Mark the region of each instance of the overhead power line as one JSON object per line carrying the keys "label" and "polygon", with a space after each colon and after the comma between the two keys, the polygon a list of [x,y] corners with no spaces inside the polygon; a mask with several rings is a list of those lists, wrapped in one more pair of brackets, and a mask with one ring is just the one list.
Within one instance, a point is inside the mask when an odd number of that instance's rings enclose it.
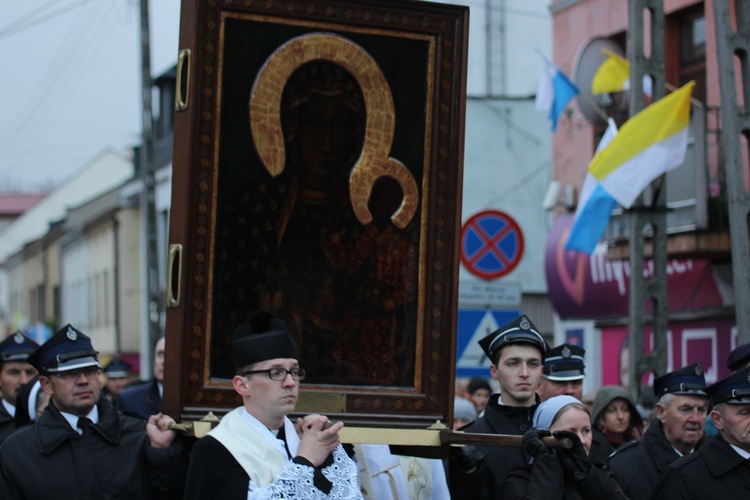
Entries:
{"label": "overhead power line", "polygon": [[[59,6],[59,0],[50,0],[50,1],[0,29],[0,40],[29,29],[42,23],[56,18],[92,0],[80,0],[71,4]],[[60,7],[58,9],[43,15],[45,11],[56,5]]]}

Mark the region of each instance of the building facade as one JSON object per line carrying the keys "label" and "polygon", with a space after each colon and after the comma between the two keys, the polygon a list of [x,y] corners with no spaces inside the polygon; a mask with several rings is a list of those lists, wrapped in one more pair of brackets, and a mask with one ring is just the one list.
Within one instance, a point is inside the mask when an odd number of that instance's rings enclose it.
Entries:
{"label": "building facade", "polygon": [[[728,374],[725,357],[737,343],[726,200],[720,138],[720,96],[712,1],[664,0],[665,28],[664,40],[654,39],[653,43],[664,43],[666,92],[695,80],[687,160],[666,177],[667,233],[668,371],[701,360],[710,384]],[[606,384],[627,384],[628,346],[628,300],[629,294],[628,233],[627,212],[617,209],[602,243],[591,256],[562,249],[573,222],[572,211],[558,210],[546,250],[546,273],[551,296],[558,316],[555,329],[555,340],[579,343],[587,348],[587,389]],[[565,73],[572,76],[587,99],[592,100],[621,125],[627,118],[628,92],[592,96],[590,90],[592,70],[603,61],[602,46],[628,58],[629,36],[629,3],[603,0],[559,0],[552,3],[554,60]],[[589,102],[581,95],[569,104],[553,140],[554,179],[575,191],[580,190],[589,163],[606,124],[591,113]],[[653,344],[651,328],[647,325],[644,338],[647,352]],[[647,259],[644,275],[653,275],[653,263]],[[649,33],[649,12],[643,15],[644,32]]]}

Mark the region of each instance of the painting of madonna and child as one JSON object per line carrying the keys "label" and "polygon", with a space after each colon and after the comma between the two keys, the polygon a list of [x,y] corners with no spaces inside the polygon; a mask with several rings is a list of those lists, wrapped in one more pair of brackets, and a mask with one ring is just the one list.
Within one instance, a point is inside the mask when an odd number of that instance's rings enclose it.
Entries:
{"label": "painting of madonna and child", "polygon": [[[214,246],[211,354],[211,377],[232,378],[231,332],[255,310],[269,310],[283,319],[298,344],[300,363],[306,370],[305,385],[334,385],[414,387],[419,370],[420,304],[424,277],[419,273],[425,246],[422,230],[426,215],[423,180],[427,173],[427,116],[424,111],[430,92],[426,77],[429,56],[428,43],[416,39],[405,47],[413,56],[407,63],[396,61],[380,64],[356,42],[336,34],[304,33],[281,41],[255,72],[247,60],[228,58],[223,62],[221,129]],[[342,61],[311,56],[290,69],[285,51],[302,42],[325,53],[356,53]],[[227,23],[224,53],[240,52],[257,37]],[[394,90],[386,75],[422,83]],[[269,38],[284,36],[270,29]],[[275,42],[263,37],[266,46]],[[380,47],[385,56],[390,48]]]}

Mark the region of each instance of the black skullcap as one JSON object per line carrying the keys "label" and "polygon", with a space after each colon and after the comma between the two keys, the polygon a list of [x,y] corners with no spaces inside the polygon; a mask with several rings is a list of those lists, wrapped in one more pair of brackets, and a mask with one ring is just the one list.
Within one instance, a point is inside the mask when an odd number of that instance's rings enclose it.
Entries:
{"label": "black skullcap", "polygon": [[525,315],[521,316],[501,327],[484,338],[478,341],[486,355],[494,362],[494,356],[499,350],[508,345],[515,343],[523,343],[530,344],[539,349],[544,360],[546,344],[542,336],[534,325]]}
{"label": "black skullcap", "polygon": [[749,343],[738,346],[730,352],[728,359],[727,364],[728,369],[734,372],[743,367],[746,363],[750,362],[750,343]]}
{"label": "black skullcap", "polygon": [[39,346],[37,343],[19,331],[18,331],[0,342],[0,363],[8,361],[25,361],[33,351],[34,352]]}
{"label": "black skullcap", "polygon": [[259,311],[251,315],[246,322],[238,326],[235,330],[232,337],[232,345],[237,371],[246,366],[270,359],[283,358],[297,359],[297,347],[293,337],[282,320],[272,313],[265,311]]}
{"label": "black skullcap", "polygon": [[543,365],[543,376],[547,379],[555,381],[565,381],[580,380],[584,378],[585,372],[585,368],[584,359],[585,351],[582,347],[574,345],[563,344],[554,348],[548,350]]}
{"label": "black skullcap", "polygon": [[714,404],[724,403],[735,404],[750,404],[750,366],[723,379],[708,387],[706,391]]}
{"label": "black skullcap", "polygon": [[93,347],[89,337],[69,324],[61,329],[31,354],[27,361],[31,364],[42,374],[62,372],[93,366],[101,366],[97,357],[98,353]]}
{"label": "black skullcap", "polygon": [[659,398],[666,394],[706,396],[706,386],[705,377],[701,362],[698,362],[658,377],[654,381],[654,395]]}

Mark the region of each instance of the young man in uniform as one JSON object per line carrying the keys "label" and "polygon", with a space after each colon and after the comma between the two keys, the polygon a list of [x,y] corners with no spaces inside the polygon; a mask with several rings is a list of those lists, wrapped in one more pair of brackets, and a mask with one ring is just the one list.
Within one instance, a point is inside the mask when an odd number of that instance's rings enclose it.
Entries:
{"label": "young man in uniform", "polygon": [[658,400],[657,404],[658,418],[653,421],[643,436],[637,440],[622,446],[609,457],[607,464],[624,491],[631,498],[649,498],[662,471],[682,456],[692,453],[703,441],[703,429],[708,407],[708,399],[704,374],[700,363],[695,363],[657,378],[654,382],[654,393]]}
{"label": "young man in uniform", "polygon": [[[546,345],[542,336],[528,318],[522,315],[478,342],[491,362],[490,375],[500,383],[500,394],[492,395],[482,417],[461,429],[468,433],[523,435],[532,425],[533,416],[539,401],[536,393],[541,377]],[[450,482],[452,499],[462,499],[502,498],[502,485],[507,474],[514,467],[525,465],[529,462],[521,447],[469,446],[452,450],[450,461]]]}
{"label": "young man in uniform", "polygon": [[16,332],[0,343],[0,389],[2,396],[0,407],[0,444],[15,431],[16,398],[21,387],[34,377],[37,372],[35,368],[27,362],[27,357],[39,346],[35,342],[20,332]]}
{"label": "young man in uniform", "polygon": [[298,399],[299,381],[304,379],[305,370],[298,365],[296,342],[282,320],[268,312],[262,311],[253,314],[233,332],[232,346],[236,370],[232,383],[235,390],[242,398],[243,404],[223,417],[220,424],[195,444],[192,451],[185,492],[185,499],[221,498],[225,499],[284,498],[316,499],[321,498],[362,498],[357,480],[357,467],[338,442],[338,432],[344,425],[340,422],[331,425],[325,416],[309,415],[295,424],[287,417],[294,409]]}
{"label": "young man in uniform", "polygon": [[31,354],[27,360],[39,371],[42,390],[50,395],[50,403],[33,426],[24,427],[10,436],[0,448],[0,499],[36,498],[72,499],[89,498],[131,498],[148,499],[168,491],[174,484],[183,465],[180,445],[174,442],[175,432],[167,429],[173,421],[170,417],[159,414],[150,416],[148,422],[118,413],[109,401],[100,397],[99,377],[101,366],[88,336],[68,324]]}
{"label": "young man in uniform", "polygon": [[673,462],[661,476],[652,497],[667,500],[681,498],[749,498],[750,489],[750,368],[745,368],[710,386],[706,390],[714,405],[710,416],[721,435],[705,441],[698,450]]}

